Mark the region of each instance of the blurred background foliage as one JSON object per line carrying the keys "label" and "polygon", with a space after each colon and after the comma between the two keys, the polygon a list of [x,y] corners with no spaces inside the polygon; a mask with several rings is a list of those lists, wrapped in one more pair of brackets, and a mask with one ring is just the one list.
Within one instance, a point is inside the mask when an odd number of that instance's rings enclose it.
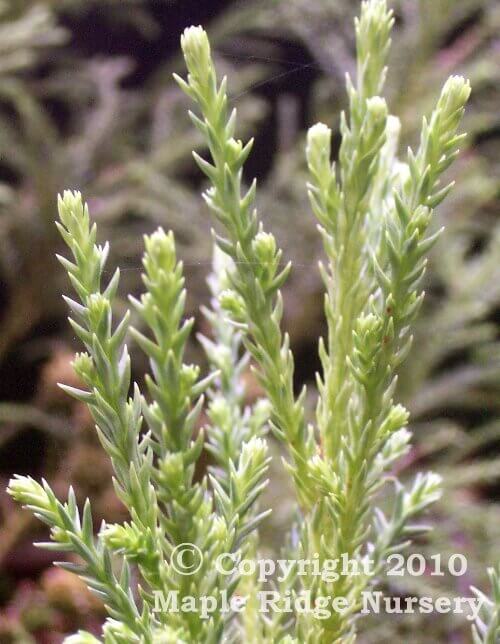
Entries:
{"label": "blurred background foliage", "polygon": [[[229,75],[232,101],[239,110],[245,136],[256,136],[247,178],[258,176],[260,212],[296,266],[285,290],[286,320],[296,357],[298,383],[315,380],[317,336],[324,332],[322,289],[316,263],[321,257],[320,243],[305,195],[304,139],[307,127],[321,119],[338,131],[340,111],[345,106],[344,73],[354,71],[353,21],[360,4],[349,0],[38,0],[1,0],[0,13],[0,489],[15,471],[47,477],[62,493],[72,481],[80,498],[90,494],[99,518],[118,519],[124,514],[112,491],[108,465],[96,441],[87,411],[58,390],[56,382],[74,382],[70,363],[75,347],[60,294],[68,288],[53,256],[60,248],[54,225],[56,193],[67,187],[82,190],[100,229],[100,237],[111,241],[113,258],[123,269],[122,293],[138,292],[142,235],[160,225],[174,230],[186,268],[191,312],[206,300],[211,241],[209,219],[199,195],[203,181],[189,154],[203,145],[186,117],[186,103],[170,76],[180,69],[179,35],[187,25],[202,23],[211,35],[219,67]],[[458,72],[471,78],[473,93],[465,121],[469,141],[453,171],[457,187],[438,212],[436,227],[446,225],[446,232],[434,250],[427,275],[425,307],[399,385],[399,394],[412,413],[413,450],[399,467],[403,473],[431,467],[445,476],[445,496],[428,520],[437,526],[429,540],[412,546],[417,553],[465,553],[470,566],[463,577],[405,577],[387,587],[391,594],[469,595],[468,584],[484,585],[486,566],[500,560],[500,220],[498,216],[500,112],[500,6],[493,0],[400,0],[393,3],[396,19],[387,91],[390,108],[403,121],[402,148],[417,141],[421,113],[428,113],[447,75]],[[39,531],[28,515],[17,511],[0,490],[0,642],[57,642],[79,626],[98,631],[103,609],[75,579],[50,567],[51,556],[30,546]],[[379,616],[362,620],[360,641],[470,642],[469,626],[461,616]],[[271,552],[278,547],[293,508],[286,501],[287,481],[278,465],[266,501],[276,510],[263,531],[264,547]],[[260,394],[250,373],[245,377],[249,399]],[[201,357],[198,347],[192,346],[193,357]]]}

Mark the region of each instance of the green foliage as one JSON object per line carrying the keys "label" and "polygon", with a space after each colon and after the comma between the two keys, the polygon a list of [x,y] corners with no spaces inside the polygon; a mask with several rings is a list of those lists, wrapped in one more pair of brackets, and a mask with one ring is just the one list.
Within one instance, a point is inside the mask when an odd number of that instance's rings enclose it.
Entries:
{"label": "green foliage", "polygon": [[488,572],[491,587],[492,597],[488,597],[478,589],[473,587],[472,589],[475,595],[484,602],[483,607],[483,614],[476,622],[472,630],[474,644],[495,644],[500,637],[500,577],[498,569],[490,568]]}
{"label": "green foliage", "polygon": [[189,71],[189,85],[176,76],[180,85],[200,106],[203,112],[204,122],[192,113],[192,121],[206,138],[213,160],[213,166],[195,154],[195,160],[213,183],[213,188],[204,195],[207,203],[227,230],[229,238],[217,238],[218,246],[235,261],[236,269],[231,277],[234,289],[223,294],[222,303],[224,308],[232,313],[237,323],[250,332],[246,337],[252,339],[248,344],[249,351],[262,367],[260,377],[271,403],[271,421],[276,431],[286,436],[291,448],[295,466],[294,475],[296,483],[301,489],[301,503],[310,504],[313,491],[303,484],[307,457],[313,454],[313,432],[306,426],[303,407],[304,391],[296,401],[293,389],[293,357],[289,349],[287,338],[282,339],[279,323],[282,315],[282,304],[278,292],[290,269],[290,265],[280,270],[281,254],[272,235],[259,231],[257,217],[254,211],[255,183],[242,195],[242,167],[252,147],[251,141],[244,146],[233,138],[236,115],[235,111],[229,116],[225,80],[218,88],[207,36],[201,28],[192,28],[183,35],[181,42]]}
{"label": "green foliage", "polygon": [[[236,262],[230,291],[224,295],[223,305],[246,333],[247,346],[259,366],[259,378],[271,403],[271,420],[276,433],[288,446],[292,459],[290,469],[296,486],[298,500],[308,517],[302,532],[302,553],[307,558],[318,552],[321,559],[334,559],[343,553],[360,558],[371,528],[373,494],[384,483],[384,469],[404,451],[401,443],[407,441],[407,411],[393,403],[396,369],[407,353],[412,339],[408,330],[423,300],[417,289],[425,267],[425,256],[437,235],[425,236],[434,207],[445,197],[449,188],[437,190],[439,175],[449,166],[463,137],[455,133],[469,94],[468,83],[457,77],[447,82],[428,126],[425,119],[418,153],[409,152],[407,178],[396,176],[382,194],[378,206],[379,221],[367,216],[387,129],[387,108],[384,100],[373,93],[382,90],[392,17],[384,2],[364,2],[357,27],[358,75],[356,88],[348,78],[349,124],[343,118],[339,181],[330,165],[330,131],[322,123],[310,129],[307,154],[311,174],[310,199],[321,226],[330,268],[323,272],[327,290],[326,311],[329,329],[328,352],[320,345],[325,380],[319,380],[320,402],[317,415],[322,444],[317,444],[312,426],[305,426],[304,392],[295,400],[293,388],[293,358],[279,327],[282,311],[279,290],[288,275],[288,266],[279,271],[281,254],[272,235],[264,232],[254,208],[255,181],[246,193],[242,193],[242,168],[252,146],[234,138],[236,112],[228,113],[225,78],[218,86],[206,34],[198,27],[186,31],[181,41],[189,73],[187,81],[177,78],[184,92],[198,104],[203,118],[190,114],[193,123],[205,137],[212,159],[212,164],[195,155],[195,159],[212,184],[204,198],[228,236],[217,236],[218,245]],[[352,617],[367,580],[344,579],[333,587],[313,588],[318,596],[331,595],[349,597],[352,614],[336,615],[320,624],[299,614],[296,631],[301,641],[349,641],[355,637]],[[438,478],[432,475],[417,480],[411,494],[397,496],[392,524],[387,529],[395,542],[412,531],[405,520],[438,498]],[[370,234],[369,225],[381,228],[375,249],[371,243],[377,234]]]}
{"label": "green foliage", "polygon": [[[84,564],[61,564],[80,575],[105,602],[110,618],[104,628],[104,642],[217,642],[232,631],[228,616],[217,610],[206,620],[198,613],[155,613],[153,592],[175,590],[183,596],[233,594],[241,581],[216,572],[213,562],[223,552],[256,556],[255,529],[268,513],[257,510],[268,466],[266,422],[288,449],[290,460],[285,464],[293,479],[300,516],[299,539],[290,538],[288,557],[324,561],[346,555],[360,562],[370,553],[376,564],[373,573],[327,581],[304,577],[290,580],[287,590],[348,598],[349,609],[321,621],[306,613],[297,614],[292,624],[273,619],[257,623],[258,612],[248,608],[235,633],[246,641],[354,642],[361,594],[381,577],[387,556],[427,529],[411,522],[441,495],[438,474],[419,474],[408,487],[397,480],[389,514],[378,507],[377,493],[395,479],[390,467],[409,449],[408,411],[394,400],[398,369],[411,349],[413,324],[423,302],[422,282],[429,252],[439,235],[432,231],[433,209],[445,199],[452,185],[440,186],[441,176],[455,159],[463,136],[456,133],[471,89],[461,77],[449,78],[428,121],[423,121],[419,147],[402,164],[395,155],[399,125],[382,97],[393,17],[384,0],[364,1],[356,26],[357,78],[347,80],[348,112],[342,116],[338,169],[330,162],[332,130],[320,123],[309,130],[306,149],[311,207],[318,221],[328,264],[322,268],[328,337],[318,346],[323,371],[317,378],[319,394],[315,418],[308,422],[305,388],[297,397],[294,387],[294,362],[288,335],[281,330],[283,304],[280,291],[291,272],[273,235],[265,231],[255,208],[256,182],[245,189],[242,170],[253,145],[235,139],[236,111],[230,111],[225,79],[218,82],[207,35],[200,26],[185,30],[181,43],[188,70],[187,80],[175,79],[197,106],[199,114],[189,113],[212,158],[194,157],[210,184],[203,197],[221,229],[216,238],[211,310],[205,310],[213,338],[200,337],[211,369],[208,377],[200,378],[200,368],[183,362],[194,320],[184,320],[186,299],[182,263],[177,261],[173,234],[159,230],[145,239],[143,296],[130,299],[142,326],[129,332],[149,360],[150,373],[146,375],[147,398],[132,384],[130,360],[125,342],[129,327],[128,312],[114,325],[111,311],[119,283],[119,271],[103,286],[108,247],[96,245],[96,230],[79,193],[66,192],[59,202],[59,230],[74,259],[60,258],[78,298],[65,298],[71,310],[70,324],[85,348],[73,364],[86,389],[64,388],[90,408],[100,440],[113,465],[115,490],[131,516],[128,523],[104,526],[95,538],[88,502],[80,519],[72,491],[66,504],[59,503],[48,485],[23,476],[12,479],[8,492],[50,526],[52,542],[41,546],[79,555]],[[240,377],[251,356],[266,398],[245,409]],[[174,549],[189,541],[202,551],[201,566],[191,575],[180,575],[173,564]],[[216,463],[200,480],[194,473],[205,444]],[[199,428],[205,393],[208,397],[206,434]],[[140,583],[132,592],[130,566],[138,567]],[[68,639],[71,643],[97,641],[83,632]],[[118,577],[111,558],[121,560]],[[494,610],[486,619],[496,629]],[[479,624],[474,637],[486,630]]]}
{"label": "green foliage", "polygon": [[[131,515],[129,523],[103,526],[95,539],[88,501],[80,522],[73,491],[66,506],[58,503],[46,482],[42,487],[27,477],[14,478],[8,491],[52,527],[52,543],[39,545],[80,555],[86,565],[60,564],[79,574],[105,602],[111,619],[119,625],[108,624],[105,641],[156,641],[157,633],[175,632],[177,637],[197,641],[219,641],[223,622],[220,612],[205,622],[199,614],[180,613],[170,620],[165,613],[154,613],[154,591],[178,590],[181,597],[196,593],[219,596],[224,588],[231,596],[238,580],[212,572],[217,554],[244,550],[247,538],[265,515],[252,512],[256,501],[265,486],[264,476],[267,468],[266,443],[254,433],[238,444],[238,452],[228,464],[214,442],[213,448],[226,467],[226,489],[214,483],[214,494],[208,492],[206,479],[194,482],[194,468],[203,447],[203,433],[193,436],[202,405],[201,392],[220,374],[216,370],[205,380],[198,379],[198,369],[182,362],[184,347],[193,322],[182,321],[184,304],[182,265],[176,260],[173,236],[160,230],[145,239],[144,273],[145,294],[133,303],[152,333],[153,340],[135,329],[132,335],[151,360],[151,375],[146,378],[151,402],[144,400],[136,384],[130,397],[130,360],[125,342],[129,318],[128,311],[113,330],[111,306],[120,279],[117,270],[105,288],[100,287],[109,247],[96,245],[96,226],[90,224],[87,206],[83,204],[79,193],[66,192],[59,202],[59,229],[73,255],[74,262],[60,256],[80,302],[65,297],[72,313],[70,323],[88,352],[76,356],[73,367],[87,387],[85,391],[62,385],[66,391],[89,406],[95,421],[98,435],[113,464],[115,490]],[[200,569],[185,577],[170,563],[175,546],[191,542],[204,553]],[[131,590],[130,564],[138,567],[144,581],[139,590],[143,605],[140,612]],[[111,562],[111,553],[122,558],[120,578],[116,580]],[[149,432],[140,433],[144,416]],[[256,421],[259,429],[264,419]]]}

